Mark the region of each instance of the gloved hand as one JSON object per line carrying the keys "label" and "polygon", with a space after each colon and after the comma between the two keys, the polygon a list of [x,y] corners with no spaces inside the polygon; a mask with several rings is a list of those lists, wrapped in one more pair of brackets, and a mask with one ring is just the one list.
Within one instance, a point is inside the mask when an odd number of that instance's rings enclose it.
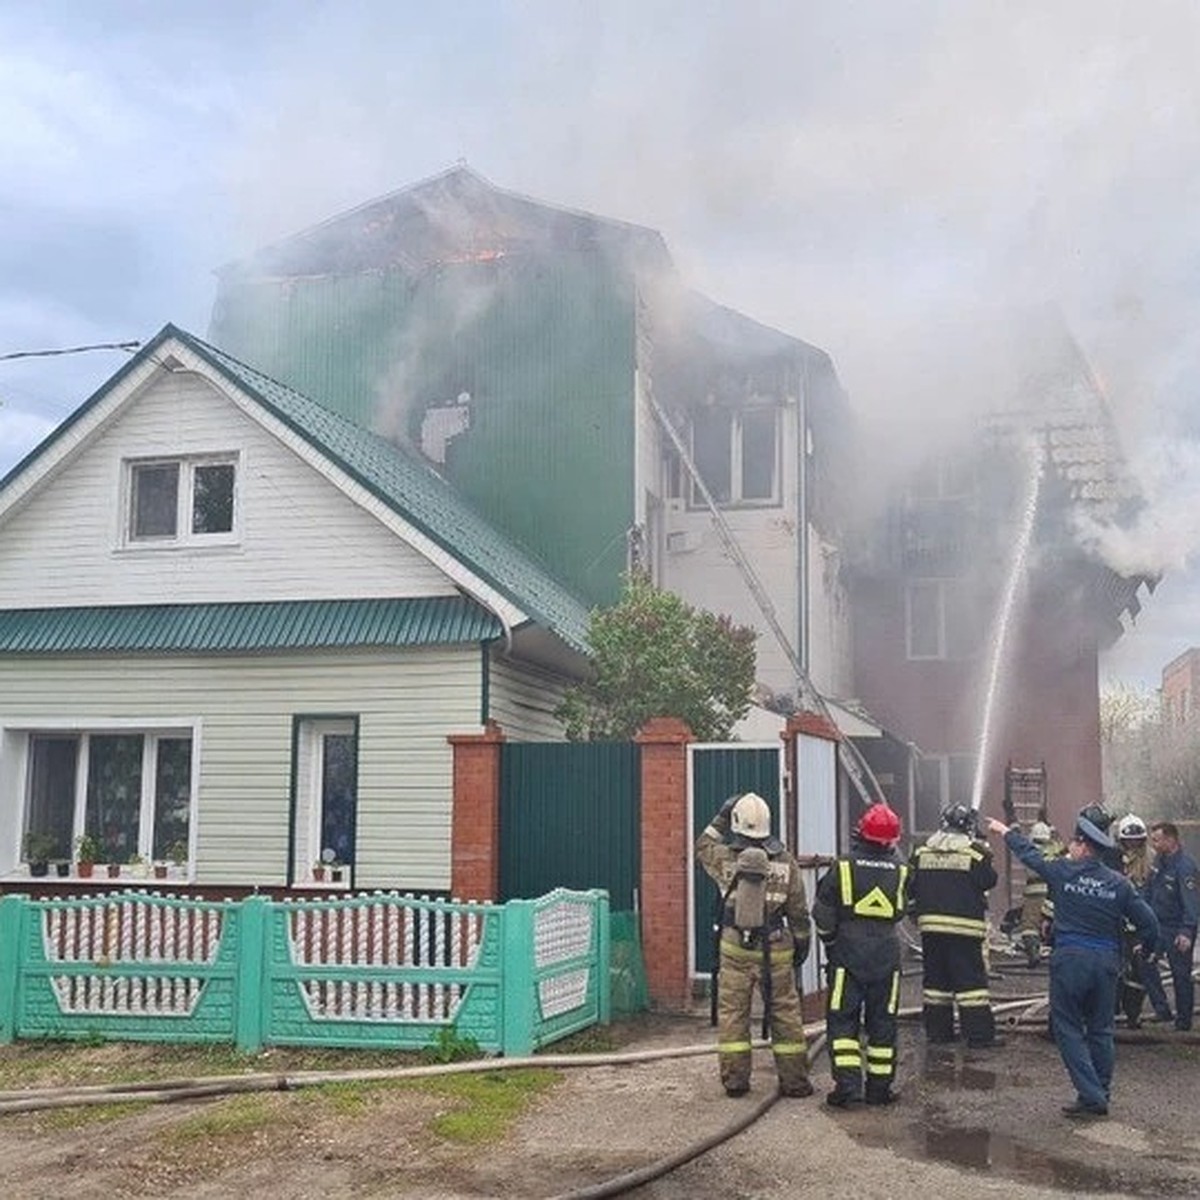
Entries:
{"label": "gloved hand", "polygon": [[740,794],[734,794],[726,799],[712,820],[712,824],[718,829],[725,830],[730,828],[732,809],[740,798]]}

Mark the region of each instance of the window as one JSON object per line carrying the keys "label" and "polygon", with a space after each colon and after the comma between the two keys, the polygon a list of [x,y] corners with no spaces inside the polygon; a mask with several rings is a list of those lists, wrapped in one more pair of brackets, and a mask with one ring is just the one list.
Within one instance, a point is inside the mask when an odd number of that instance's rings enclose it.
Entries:
{"label": "window", "polygon": [[918,763],[914,835],[928,835],[939,828],[941,811],[951,803],[970,803],[974,781],[976,757],[973,753],[949,753],[923,756]]}
{"label": "window", "polygon": [[979,607],[971,602],[969,591],[963,580],[952,578],[913,579],[907,582],[905,595],[906,621],[906,657],[911,660],[932,659],[958,659],[968,657],[977,652],[980,642]]}
{"label": "window", "polygon": [[152,732],[137,730],[106,731],[30,732],[27,739],[26,802],[23,834],[47,835],[54,847],[50,857],[69,861],[77,838],[86,833],[97,841],[101,862],[128,863],[136,853],[144,860],[173,858],[175,846],[188,846],[193,792],[193,735],[189,729]]}
{"label": "window", "polygon": [[[779,501],[778,441],[777,436],[778,409],[764,407],[738,411],[716,408],[700,410],[693,417],[691,429],[693,461],[714,501],[722,505],[773,504]],[[704,504],[700,490],[693,485],[691,502],[694,507]]]}
{"label": "window", "polygon": [[163,460],[131,463],[128,468],[128,499],[127,542],[132,545],[177,544],[200,544],[232,541],[236,533],[236,459],[226,456],[219,458]]}
{"label": "window", "polygon": [[294,882],[305,882],[313,879],[313,868],[320,862],[331,862],[352,868],[355,860],[355,843],[357,816],[357,718],[332,716],[298,718],[295,743],[294,852],[292,877]]}

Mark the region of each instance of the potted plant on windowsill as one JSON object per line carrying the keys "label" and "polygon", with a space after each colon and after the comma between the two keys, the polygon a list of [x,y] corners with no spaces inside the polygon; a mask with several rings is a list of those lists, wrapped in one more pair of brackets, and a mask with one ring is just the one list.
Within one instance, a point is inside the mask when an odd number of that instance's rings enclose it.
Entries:
{"label": "potted plant on windowsill", "polygon": [[127,873],[131,876],[137,878],[145,878],[148,873],[148,865],[145,858],[137,852],[129,858],[127,865]]}
{"label": "potted plant on windowsill", "polygon": [[165,855],[167,859],[181,877],[186,876],[186,865],[188,861],[189,854],[187,842],[182,839],[177,839],[166,848]]}
{"label": "potted plant on windowsill", "polygon": [[99,847],[94,837],[88,834],[82,834],[75,841],[75,857],[78,876],[82,878],[91,877],[99,852]]}
{"label": "potted plant on windowsill", "polygon": [[30,875],[34,877],[45,877],[48,873],[50,855],[54,852],[55,844],[54,838],[48,833],[31,831],[26,833],[24,841],[24,854],[29,866]]}

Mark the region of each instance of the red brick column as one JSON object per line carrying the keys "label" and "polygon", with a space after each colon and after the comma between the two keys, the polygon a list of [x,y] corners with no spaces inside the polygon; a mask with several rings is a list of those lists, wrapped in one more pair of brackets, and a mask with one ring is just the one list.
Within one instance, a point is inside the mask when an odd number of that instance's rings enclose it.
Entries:
{"label": "red brick column", "polygon": [[450,735],[447,739],[453,748],[451,895],[456,899],[482,901],[498,899],[499,886],[499,830],[500,758],[504,735],[498,724],[488,720],[481,734]]}
{"label": "red brick column", "polygon": [[689,728],[676,718],[654,718],[634,737],[641,750],[641,880],[642,944],[651,1004],[659,1008],[686,1010],[690,1000],[687,954],[689,936],[687,906],[690,830],[688,820],[687,801],[686,748],[693,736]]}

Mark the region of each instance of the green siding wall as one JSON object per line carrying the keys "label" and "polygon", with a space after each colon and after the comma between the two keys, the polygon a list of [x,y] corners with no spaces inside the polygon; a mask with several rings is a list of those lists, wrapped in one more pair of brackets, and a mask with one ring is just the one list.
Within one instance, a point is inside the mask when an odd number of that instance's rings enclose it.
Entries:
{"label": "green siding wall", "polygon": [[564,252],[486,262],[446,264],[415,278],[395,270],[345,276],[225,282],[215,309],[209,338],[222,349],[366,426],[408,445],[420,445],[425,410],[471,396],[470,428],[450,441],[442,470],[487,518],[541,558],[561,578],[593,604],[615,600],[625,562],[625,534],[633,519],[634,427],[634,290],[632,276],[612,260],[593,252]]}

